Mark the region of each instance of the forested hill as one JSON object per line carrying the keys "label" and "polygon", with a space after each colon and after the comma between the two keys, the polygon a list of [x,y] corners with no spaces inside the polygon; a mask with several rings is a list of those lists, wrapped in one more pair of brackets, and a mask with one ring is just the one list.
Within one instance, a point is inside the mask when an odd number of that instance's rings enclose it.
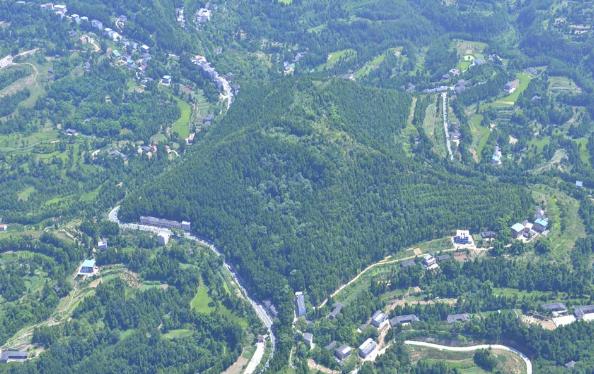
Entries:
{"label": "forested hill", "polygon": [[266,85],[246,87],[229,113],[178,166],[166,172],[154,182],[128,196],[122,207],[122,219],[133,220],[144,214],[192,221],[193,231],[217,244],[261,297],[272,297],[279,302],[286,301],[290,290],[307,289],[313,301],[320,300],[336,287],[366,265],[397,249],[462,227],[477,230],[483,227],[493,227],[499,217],[516,214],[529,206],[528,195],[519,187],[484,181],[481,177],[466,177],[447,172],[439,166],[407,158],[395,141],[406,122],[411,100],[409,96],[393,91],[362,87],[352,82],[338,80],[322,83],[305,80],[285,80]]}

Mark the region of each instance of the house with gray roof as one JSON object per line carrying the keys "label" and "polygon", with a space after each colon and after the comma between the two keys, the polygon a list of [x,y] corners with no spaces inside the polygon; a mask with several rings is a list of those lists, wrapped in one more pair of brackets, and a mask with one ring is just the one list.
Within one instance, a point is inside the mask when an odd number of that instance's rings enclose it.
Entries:
{"label": "house with gray roof", "polygon": [[404,315],[396,316],[389,320],[392,327],[394,327],[398,325],[407,325],[411,324],[415,322],[419,322],[420,321],[418,317],[414,314],[410,314],[408,315]]}
{"label": "house with gray roof", "polygon": [[470,315],[467,313],[463,313],[459,314],[451,314],[447,316],[447,323],[452,324],[458,322],[466,322],[470,320]]}
{"label": "house with gray roof", "polygon": [[352,351],[352,349],[350,346],[346,345],[341,345],[340,347],[336,349],[334,355],[335,353],[336,358],[341,361],[349,357]]}
{"label": "house with gray roof", "polygon": [[590,305],[586,306],[580,306],[575,308],[574,310],[574,314],[577,320],[589,321],[593,321],[594,319],[594,305]]}
{"label": "house with gray roof", "polygon": [[15,362],[22,362],[26,360],[27,360],[28,356],[27,352],[23,351],[11,350],[2,351],[0,355],[0,362],[4,363]]}
{"label": "house with gray roof", "polygon": [[298,318],[302,317],[306,315],[306,309],[303,292],[296,292],[295,295],[295,311],[297,318]]}
{"label": "house with gray roof", "polygon": [[545,304],[541,305],[541,308],[545,311],[549,313],[554,317],[558,317],[561,316],[566,315],[568,311],[566,305],[562,303],[548,303],[550,304]]}

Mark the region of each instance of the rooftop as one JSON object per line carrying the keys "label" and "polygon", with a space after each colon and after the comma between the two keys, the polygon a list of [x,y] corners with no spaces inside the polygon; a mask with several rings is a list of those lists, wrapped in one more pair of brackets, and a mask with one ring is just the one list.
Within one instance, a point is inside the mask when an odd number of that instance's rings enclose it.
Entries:
{"label": "rooftop", "polygon": [[84,260],[81,267],[95,267],[96,262],[95,259],[87,259],[89,260]]}
{"label": "rooftop", "polygon": [[460,314],[451,314],[447,316],[447,321],[448,323],[463,322],[467,321],[471,318],[470,317],[468,313],[464,313]]}
{"label": "rooftop", "polygon": [[564,303],[548,303],[550,304],[545,304],[541,305],[542,309],[549,311],[564,311],[568,309]]}

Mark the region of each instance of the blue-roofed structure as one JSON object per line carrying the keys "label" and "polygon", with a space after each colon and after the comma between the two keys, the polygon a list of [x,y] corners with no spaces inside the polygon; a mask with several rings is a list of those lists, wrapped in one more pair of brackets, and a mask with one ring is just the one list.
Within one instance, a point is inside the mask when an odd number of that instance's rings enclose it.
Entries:
{"label": "blue-roofed structure", "polygon": [[83,262],[78,273],[80,275],[90,275],[94,273],[95,269],[96,261],[93,259],[89,259],[84,261]]}
{"label": "blue-roofed structure", "polygon": [[548,218],[539,218],[535,220],[533,228],[536,231],[540,233],[545,232],[543,231],[547,230],[549,222],[548,223]]}

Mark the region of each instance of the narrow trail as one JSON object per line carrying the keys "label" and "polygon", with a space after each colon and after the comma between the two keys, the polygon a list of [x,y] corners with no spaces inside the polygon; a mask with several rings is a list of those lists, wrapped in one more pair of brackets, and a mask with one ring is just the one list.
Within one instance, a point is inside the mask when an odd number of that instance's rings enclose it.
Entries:
{"label": "narrow trail", "polygon": [[532,374],[532,364],[529,358],[525,355],[519,351],[513,348],[504,345],[494,344],[484,344],[471,346],[461,347],[448,346],[425,342],[419,341],[406,340],[403,344],[410,345],[431,348],[442,350],[457,352],[470,352],[482,349],[494,349],[501,350],[513,353],[517,355],[525,362],[526,366],[527,374]]}
{"label": "narrow trail", "polygon": [[[318,309],[324,306],[328,302],[329,298],[333,298],[346,288],[355,282],[360,278],[366,273],[376,267],[381,266],[392,264],[408,260],[414,259],[423,254],[419,254],[391,260],[389,256],[377,262],[370,265],[356,275],[356,276],[346,283],[343,284],[336,289],[332,294],[316,307]],[[443,253],[453,252],[457,250],[457,248],[449,248],[451,249],[442,250]]]}

